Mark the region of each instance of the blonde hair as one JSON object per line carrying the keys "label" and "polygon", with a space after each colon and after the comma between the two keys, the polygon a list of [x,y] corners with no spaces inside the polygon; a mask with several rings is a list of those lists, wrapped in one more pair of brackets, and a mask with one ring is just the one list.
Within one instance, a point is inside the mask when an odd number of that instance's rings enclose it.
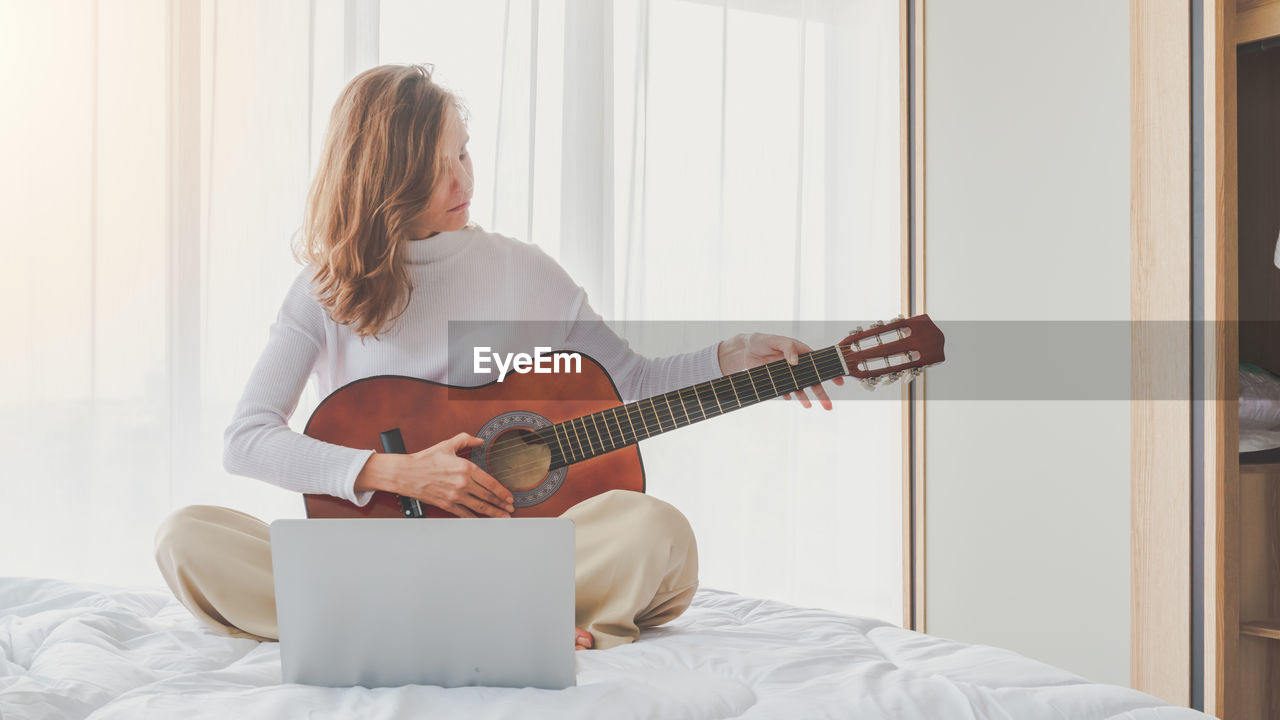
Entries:
{"label": "blonde hair", "polygon": [[358,74],[343,90],[332,111],[318,165],[307,198],[300,243],[295,248],[295,257],[316,268],[313,293],[335,322],[350,326],[362,339],[387,330],[406,309],[412,288],[405,262],[409,226],[426,207],[434,185],[443,168],[443,153],[436,152],[451,104],[465,118],[465,109],[454,94],[432,81],[430,65],[382,65]]}

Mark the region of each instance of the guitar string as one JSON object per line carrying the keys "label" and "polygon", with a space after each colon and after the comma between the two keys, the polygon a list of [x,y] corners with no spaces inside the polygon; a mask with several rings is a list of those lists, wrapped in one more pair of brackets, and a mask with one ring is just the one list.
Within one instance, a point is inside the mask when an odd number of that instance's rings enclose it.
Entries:
{"label": "guitar string", "polygon": [[[554,423],[554,425],[562,425],[573,420],[577,420],[581,421],[585,418],[590,418],[596,415],[601,415],[612,410],[615,411],[619,408],[627,408],[632,405],[637,405],[647,400],[652,400],[655,398],[664,398],[672,393],[680,393],[691,388],[696,388],[698,385],[681,388],[662,394],[617,406],[609,408],[568,419],[559,423]],[[492,445],[489,449],[489,457],[492,458],[510,449],[529,445],[521,438],[516,438]],[[844,368],[837,357],[833,359],[826,359],[817,361],[815,365],[819,366],[818,372],[820,376],[828,372]],[[780,393],[771,397],[778,397],[784,394],[796,393],[798,389],[815,387],[834,378],[820,379],[820,382],[806,385],[801,388]],[[641,421],[647,431],[648,429],[649,420],[644,419],[644,412],[642,407],[639,408]],[[659,426],[659,432],[663,432],[661,420],[655,410],[654,417]],[[721,391],[713,386],[710,388],[719,400],[720,399]],[[741,403],[738,407],[744,407],[748,404],[764,401],[757,396],[752,403]],[[699,385],[714,383],[717,380],[728,378],[733,376],[722,376],[706,383],[700,383]],[[675,420],[675,413],[672,411],[667,413],[679,427],[679,421]],[[620,429],[618,434],[625,438],[626,434],[625,430]],[[613,429],[608,424],[608,419],[605,417],[606,428]],[[702,419],[714,416],[704,413]],[[630,418],[631,414],[628,410],[625,415]],[[617,421],[615,416],[615,422],[621,428],[621,423]],[[731,395],[727,395],[723,397],[726,401]],[[646,438],[651,436],[657,433],[649,433]],[[602,442],[598,444],[603,448],[605,444]],[[597,437],[604,437],[597,432]],[[589,427],[587,431],[589,435],[591,431]],[[596,444],[592,444],[593,452]],[[695,398],[698,391],[694,390]],[[689,417],[688,412],[685,417]],[[730,384],[732,387],[732,380]]]}
{"label": "guitar string", "polygon": [[[572,420],[578,420],[583,423],[586,430],[586,434],[589,439],[594,436],[590,426],[586,426],[584,418],[592,418],[595,425],[594,416],[599,414],[610,432],[607,443],[604,435],[597,430],[594,435],[600,442],[585,442],[591,456],[595,456],[609,452],[624,446],[635,444],[654,435],[682,427],[673,410],[667,413],[674,424],[669,429],[663,426],[661,417],[655,405],[654,420],[659,426],[657,432],[648,432],[644,438],[638,438],[633,431],[631,440],[627,440],[627,433],[622,423],[618,421],[615,413],[614,422],[618,427],[618,435],[623,438],[623,444],[612,443],[613,433],[613,426],[609,424],[609,419],[602,414],[621,407],[628,407],[629,404],[606,409],[554,424],[561,425]],[[517,438],[490,446],[488,457],[491,461],[507,454],[520,446],[530,446],[523,438]],[[827,360],[814,365],[824,365],[818,371],[820,377],[825,373],[844,368],[837,358],[834,362]],[[766,398],[756,397],[744,403],[738,401],[737,407],[731,408],[730,411],[751,405],[786,394],[794,393],[802,387]],[[689,419],[692,415],[686,412],[687,421],[685,425],[700,421],[721,415],[729,411],[724,411],[714,415],[704,412],[698,419]],[[648,421],[645,417],[643,408],[639,407],[641,423],[646,431],[650,430]],[[803,386],[803,388],[810,388],[815,387],[826,381],[835,378],[828,378],[819,382]],[[581,436],[576,429],[571,425],[577,439],[581,441]],[[664,398],[666,394],[652,397],[657,398],[663,397],[666,403],[670,406],[670,402]],[[547,438],[540,436],[544,443],[551,447]],[[561,452],[562,459],[568,459],[565,452]],[[654,398],[646,398],[636,402],[637,404],[646,400],[650,400]],[[630,420],[630,414],[628,410],[626,419]],[[688,388],[682,388],[674,392],[679,392]],[[560,443],[558,434],[555,440]],[[521,469],[520,466],[508,469]],[[719,398],[719,391],[712,388],[716,392]],[[584,445],[577,441],[576,445]],[[579,451],[576,455],[583,455]],[[726,402],[729,396],[725,396]],[[612,447],[608,447],[611,443]],[[573,460],[577,462],[581,460]],[[536,460],[533,464],[537,464]]]}
{"label": "guitar string", "polygon": [[[757,396],[752,404],[762,401],[754,387],[754,379],[751,375],[751,371],[757,368],[766,368],[766,374],[772,385],[773,373],[770,367],[786,367],[795,379],[794,371],[789,369],[803,367],[804,360],[822,354],[826,356],[812,363],[819,376],[819,382],[807,385],[799,386],[795,389],[778,393],[770,397],[778,397],[796,392],[800,390],[820,386],[822,382],[826,382],[837,377],[841,377],[846,373],[842,372],[831,378],[821,378],[824,373],[836,370],[844,371],[844,364],[841,360],[840,346],[838,344],[828,347],[803,353],[798,356],[797,364],[792,366],[788,363],[784,365],[785,359],[748,368],[732,375],[722,376],[700,384],[690,386],[636,401],[590,413],[552,424],[553,428],[575,420],[583,422],[585,418],[592,418],[594,423],[594,416],[599,415],[605,420],[606,429],[610,430],[609,440],[612,441],[612,428],[603,414],[611,410],[615,412],[614,421],[619,427],[618,433],[624,440],[624,445],[636,444],[641,440],[634,438],[630,441],[626,441],[626,432],[621,423],[617,420],[616,413],[617,408],[627,408],[632,405],[636,405],[639,412],[642,424],[648,432],[648,422],[644,417],[643,407],[639,405],[646,400],[651,401],[655,398],[662,398],[670,406],[667,396],[673,393],[677,393],[677,400],[683,400],[683,391],[693,389],[695,401],[701,398],[696,388],[700,385],[709,385],[715,400],[719,405],[720,397],[720,389],[715,388],[714,384],[715,380],[730,379],[729,387],[738,404],[737,409],[747,406],[737,399],[736,387],[732,380],[736,375],[744,374],[752,384],[753,391]],[[510,440],[491,445],[489,449],[489,458],[491,459],[529,444],[523,438],[515,438]],[[611,451],[622,446],[616,445],[606,451],[604,441],[597,428],[596,436],[602,438],[600,445],[601,451],[597,452],[595,443],[589,444],[589,450],[593,456]],[[661,419],[655,406],[654,418],[659,426],[659,434],[668,430],[662,428]],[[680,426],[673,411],[669,408],[668,414],[675,424],[671,429],[676,429]],[[689,422],[697,422],[712,417],[704,411],[701,418]],[[629,409],[624,417],[630,422],[631,416]],[[588,426],[585,431],[590,438],[591,430]],[[648,433],[644,439],[651,437],[656,433]],[[576,436],[578,430],[570,425]],[[816,368],[820,363],[824,367],[820,369]],[[892,366],[888,366],[883,370],[890,370]],[[685,410],[686,419],[690,414]],[[904,363],[904,369],[908,366]],[[725,396],[726,402],[729,396]]]}
{"label": "guitar string", "polygon": [[[607,419],[602,414],[611,410],[615,411],[614,421],[618,426],[618,435],[623,438],[623,443],[607,447],[597,428],[596,437],[600,439],[599,444],[593,442],[587,443],[589,457],[581,457],[570,462],[565,462],[564,467],[612,452],[621,448],[636,445],[643,439],[648,439],[655,434],[659,434],[682,427],[671,409],[670,401],[665,397],[673,392],[678,393],[677,398],[683,400],[682,391],[694,388],[695,399],[699,397],[696,389],[699,385],[694,385],[647,398],[569,419],[560,423],[553,423],[552,427],[574,420],[583,421],[584,418],[592,418],[594,424],[594,416],[599,414],[605,420],[606,428],[610,430],[609,442],[612,442],[612,430]],[[810,356],[817,357],[818,353],[826,353],[835,350],[836,352],[816,361],[812,361],[812,365],[818,375],[819,382],[808,385],[804,385],[788,391],[780,392],[767,398],[760,398],[757,391],[755,399],[744,403],[738,397],[732,380],[730,380],[730,388],[733,393],[738,406],[726,411],[722,410],[713,416],[704,410],[698,419],[691,419],[689,412],[684,410],[686,421],[685,426],[725,414],[729,412],[785,395],[795,393],[802,389],[817,387],[822,383],[843,376],[845,367],[838,350],[835,346],[801,354],[795,366],[786,365],[795,379],[793,367],[800,367],[804,360]],[[616,413],[617,408],[626,408],[631,405],[636,405],[640,413],[640,419],[645,430],[649,431],[648,422],[644,416],[643,408],[639,405],[645,400],[651,400],[662,397],[668,406],[668,414],[674,423],[671,428],[663,428],[656,406],[654,406],[654,419],[660,425],[657,433],[648,433],[645,438],[636,438],[633,427],[632,439],[627,440],[627,434],[621,423],[617,420]],[[522,439],[518,438],[502,444],[496,444],[490,448],[489,461],[512,452],[514,447],[520,445],[529,445]],[[506,472],[516,472],[542,465],[540,461],[535,461],[507,468]],[[734,375],[724,376],[700,384],[708,385],[719,406],[720,392],[714,385],[715,380],[734,377]],[[773,363],[768,363],[741,371],[750,380],[755,380],[750,376],[750,371],[758,367],[769,368]],[[822,375],[839,369],[841,372],[829,378],[823,378]],[[552,447],[545,437],[539,436],[549,449]],[[591,438],[591,429],[585,425],[587,438]],[[562,461],[570,460],[565,453],[561,452]],[[772,371],[765,370],[772,382]],[[627,418],[630,423],[630,412],[627,410]],[[782,363],[786,360],[780,360],[775,363]],[[883,369],[889,371],[892,366]],[[904,364],[904,370],[908,365]],[[559,445],[558,435],[556,439]],[[752,385],[754,392],[754,381]],[[886,372],[881,374],[890,374]]]}
{"label": "guitar string", "polygon": [[[599,450],[596,449],[596,444],[592,443],[587,444],[592,457],[581,458],[572,462],[566,462],[564,466],[596,457],[626,447],[638,444],[641,439],[633,437],[631,441],[626,441],[626,435],[624,430],[619,433],[623,438],[625,442],[621,445],[615,445],[611,448],[606,449],[603,442],[600,443]],[[716,415],[704,414],[699,418],[695,420],[690,420],[688,424],[690,424],[722,415],[728,412],[763,402],[788,393],[781,393],[766,399],[762,399],[758,397],[753,401],[745,403],[740,403],[738,407],[732,408],[728,411],[724,411]],[[539,461],[532,461],[532,462],[517,466],[506,468],[507,472],[519,471],[535,467],[543,464]],[[822,365],[831,365],[823,369],[818,370],[820,376],[825,371],[834,371],[838,365],[842,370],[843,366],[837,358],[834,364],[828,361],[823,363],[815,363],[815,366]],[[655,419],[658,419],[659,425],[659,434],[666,431],[680,428],[678,423],[671,428],[666,429],[662,429],[660,420],[655,415]],[[647,431],[648,428],[647,421],[643,420],[643,413],[642,415],[642,424],[643,422]],[[815,386],[821,383],[816,383],[812,385],[805,386],[806,388]],[[489,457],[491,461],[495,456],[492,452]],[[516,440],[515,443],[523,443],[523,440]],[[791,390],[790,393],[796,392],[796,390]],[[646,439],[654,434],[649,434]],[[588,430],[588,437],[591,435]],[[662,396],[653,396],[657,398]],[[650,400],[653,398],[645,398]],[[562,459],[566,459],[562,455]],[[674,415],[672,417],[674,421]],[[642,402],[643,400],[637,402]]]}
{"label": "guitar string", "polygon": [[[719,377],[705,383],[701,383],[672,391],[660,395],[656,395],[651,398],[644,398],[635,402],[609,408],[569,419],[555,424],[558,425],[575,420],[579,420],[586,418],[621,407],[624,408],[632,405],[636,405],[647,400],[663,397],[672,393],[678,393],[704,385],[713,384],[716,380],[729,379],[737,375],[738,373],[731,375]],[[830,355],[832,356],[820,359],[814,364],[824,366],[819,372],[819,375],[839,369],[843,371],[843,366],[838,355]],[[786,367],[803,367],[803,362],[811,355],[815,356],[819,353],[827,353],[834,350],[834,346],[801,354],[800,359],[795,366],[792,366],[788,363]],[[768,368],[776,364],[785,362],[784,360],[780,360],[751,368],[739,372],[748,373],[747,376],[750,380],[750,371],[760,367]],[[527,443],[520,439],[515,439],[508,442],[502,449]],[[814,387],[833,378],[820,379],[820,382],[809,385],[804,385],[803,388]],[[720,391],[712,385],[711,389],[717,400],[719,401]],[[491,454],[499,449],[498,444],[490,447]],[[793,390],[777,394],[778,396],[795,392],[797,390]],[[772,370],[766,372],[772,383]],[[641,408],[642,423],[647,421],[643,421],[643,409]],[[696,388],[694,391],[695,397],[698,397]],[[730,387],[733,388],[732,380],[730,380]],[[804,371],[808,371],[807,366]],[[844,376],[842,371],[841,376]]]}
{"label": "guitar string", "polygon": [[[647,439],[655,434],[659,434],[680,427],[678,423],[670,428],[662,428],[661,423],[659,418],[659,429],[658,433],[652,433],[643,438],[638,439],[633,437],[631,441],[626,441],[626,432],[620,432],[625,442],[608,448],[603,441],[603,436],[596,435],[601,438],[601,443],[586,443],[590,457],[584,457],[565,463],[565,466],[578,462],[605,454],[621,448],[637,444],[641,439]],[[516,472],[536,467],[544,463],[538,460],[535,460],[524,464],[506,468],[506,472]],[[763,402],[767,400],[758,398],[752,401],[740,404],[738,407],[732,408],[727,412]],[[691,420],[690,423],[704,420],[724,414],[723,412],[715,415],[705,414],[701,417],[695,420]],[[496,457],[507,453],[491,453],[489,455],[490,462]],[[524,444],[522,440],[517,440],[512,442]],[[644,426],[648,429],[647,420]],[[562,453],[562,459],[569,459],[565,458]],[[588,431],[588,437],[590,437],[590,431]]]}
{"label": "guitar string", "polygon": [[[609,452],[623,446],[637,443],[641,440],[636,438],[633,427],[633,438],[627,442],[625,427],[617,420],[616,411],[618,407],[627,408],[634,403],[637,407],[642,424],[646,431],[649,431],[649,421],[645,418],[642,403],[646,399],[654,406],[654,419],[659,425],[658,433],[665,432],[669,429],[663,428],[660,415],[656,405],[652,402],[653,398],[661,397],[668,406],[668,414],[673,422],[672,430],[681,427],[670,405],[670,401],[668,397],[672,392],[677,393],[677,400],[683,400],[683,390],[693,389],[695,400],[701,399],[695,385],[673,391],[619,406],[615,406],[557,423],[552,426],[559,426],[576,419],[583,424],[585,432],[588,439],[592,437],[592,428],[585,425],[585,419],[590,418],[596,427],[595,437],[600,441],[586,443],[589,453],[593,456]],[[779,393],[775,397],[796,392],[801,389],[815,387],[837,376],[844,376],[843,371],[831,378],[822,378],[823,374],[837,370],[844,371],[837,345],[819,350],[802,353],[795,367],[803,367],[803,361],[822,355],[820,361],[810,361],[818,376],[818,382],[812,384],[799,386],[794,389]],[[488,456],[490,460],[498,459],[505,455],[529,444],[521,436],[490,446]],[[773,379],[771,366],[786,367],[795,379],[794,372],[789,364],[782,366],[783,359],[741,371],[752,384],[753,392],[756,396],[751,404],[755,404],[762,401],[754,387],[754,379],[749,372],[757,367],[765,367],[771,383]],[[714,387],[714,381],[728,378],[730,389],[738,405],[737,409],[747,406],[737,397],[736,386],[732,379],[740,373],[728,376],[723,376],[704,383],[709,385],[718,406],[722,388]],[[613,429],[604,413],[614,410],[614,423],[618,425],[618,435],[622,437],[624,441],[622,445],[613,443]],[[604,420],[606,429],[610,431],[608,442],[613,447],[606,447],[606,439],[599,431],[598,424],[594,418],[598,415]],[[571,445],[583,446],[581,435],[571,423],[570,427],[574,433],[570,438]],[[702,417],[697,420],[689,420],[686,424],[707,419],[712,416],[704,411]],[[631,414],[628,409],[625,415],[630,425]],[[647,432],[645,440],[656,433]],[[562,448],[562,458],[567,459],[566,454]],[[685,408],[686,420],[690,415]],[[545,443],[547,438],[539,436]],[[582,455],[581,449],[575,454]],[[561,444],[557,434],[557,443]],[[819,362],[823,367],[819,368]],[[729,396],[725,396],[726,402]],[[578,442],[574,443],[575,438]]]}

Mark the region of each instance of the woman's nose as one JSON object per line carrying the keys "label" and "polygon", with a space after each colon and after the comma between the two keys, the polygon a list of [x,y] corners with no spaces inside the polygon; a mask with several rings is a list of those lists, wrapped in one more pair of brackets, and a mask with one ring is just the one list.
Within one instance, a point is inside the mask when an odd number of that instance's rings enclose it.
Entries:
{"label": "woman's nose", "polygon": [[464,164],[458,163],[451,174],[452,184],[454,187],[462,189],[469,193],[471,192],[473,181],[472,173],[470,173]]}

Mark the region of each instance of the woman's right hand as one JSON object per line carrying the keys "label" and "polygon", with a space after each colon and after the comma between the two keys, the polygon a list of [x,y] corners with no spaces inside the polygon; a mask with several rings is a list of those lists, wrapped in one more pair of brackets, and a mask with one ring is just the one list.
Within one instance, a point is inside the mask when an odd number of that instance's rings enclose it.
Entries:
{"label": "woman's right hand", "polygon": [[514,508],[512,492],[471,461],[456,455],[462,449],[483,444],[484,440],[465,433],[460,434],[415,453],[402,455],[374,453],[356,480],[355,490],[377,489],[415,498],[462,517],[509,517]]}
{"label": "woman's right hand", "polygon": [[430,447],[408,456],[411,460],[402,478],[402,489],[399,494],[413,497],[462,517],[476,517],[483,515],[494,517],[509,517],[514,508],[512,493],[494,478],[471,461],[456,455],[459,450],[483,444],[483,440],[464,432]]}

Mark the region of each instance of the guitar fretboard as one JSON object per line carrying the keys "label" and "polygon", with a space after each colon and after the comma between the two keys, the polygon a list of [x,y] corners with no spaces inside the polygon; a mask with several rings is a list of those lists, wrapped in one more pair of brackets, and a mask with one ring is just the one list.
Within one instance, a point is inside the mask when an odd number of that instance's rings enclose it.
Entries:
{"label": "guitar fretboard", "polygon": [[628,446],[654,436],[833,379],[846,373],[837,348],[833,346],[799,355],[797,365],[791,365],[784,359],[645,399],[568,420],[536,431],[552,450],[551,469],[562,467]]}

